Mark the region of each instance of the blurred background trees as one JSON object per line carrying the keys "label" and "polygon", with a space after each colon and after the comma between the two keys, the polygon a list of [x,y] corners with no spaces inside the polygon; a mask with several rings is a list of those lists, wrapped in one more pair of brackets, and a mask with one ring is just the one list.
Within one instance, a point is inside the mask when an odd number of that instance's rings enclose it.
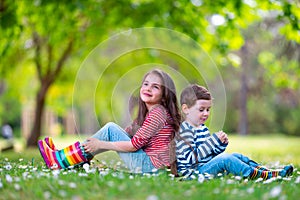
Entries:
{"label": "blurred background trees", "polygon": [[[248,134],[282,133],[292,135],[300,135],[300,125],[297,120],[300,115],[299,89],[300,65],[300,49],[299,2],[284,0],[235,0],[231,1],[217,0],[213,1],[205,0],[158,1],[152,0],[120,0],[114,1],[84,0],[59,0],[24,0],[20,1],[0,0],[0,125],[8,123],[13,127],[17,136],[26,137],[28,146],[34,146],[41,134],[48,134],[53,130],[59,134],[82,133],[90,133],[94,124],[90,124],[84,113],[92,111],[94,105],[87,105],[83,102],[79,102],[72,108],[72,95],[76,74],[85,58],[100,42],[119,32],[142,27],[162,27],[181,32],[198,42],[216,63],[220,71],[225,85],[227,97],[227,110],[224,130],[231,133]],[[96,106],[98,121],[104,122],[113,120],[109,100],[115,82],[134,66],[152,62],[168,65],[186,76],[190,81],[205,84],[200,77],[195,77],[188,63],[166,52],[146,50],[129,53],[118,60],[105,73],[106,89],[97,93],[103,100]],[[66,124],[71,123],[73,116],[78,116],[80,123],[76,127],[66,128]],[[139,84],[141,76],[132,77],[128,80]],[[46,127],[47,120],[56,122],[56,127]]]}

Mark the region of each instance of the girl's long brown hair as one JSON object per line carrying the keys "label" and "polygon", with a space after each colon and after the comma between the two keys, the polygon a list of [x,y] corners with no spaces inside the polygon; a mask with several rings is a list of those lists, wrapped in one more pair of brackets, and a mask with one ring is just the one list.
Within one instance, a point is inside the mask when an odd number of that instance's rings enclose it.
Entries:
{"label": "girl's long brown hair", "polygon": [[[177,133],[178,132],[181,120],[181,116],[179,111],[175,85],[172,79],[168,74],[163,71],[159,69],[154,69],[144,75],[143,82],[149,74],[153,74],[157,75],[161,78],[162,82],[162,87],[163,91],[161,105],[165,107],[171,116],[173,121],[168,121],[173,127],[174,128],[174,132],[172,133],[170,147],[170,156],[171,172],[175,175],[177,175],[176,157],[175,146],[175,133]],[[141,100],[140,96],[139,95],[138,102],[138,110],[137,117],[134,121],[132,125],[132,129],[133,135],[137,130],[138,128],[142,126],[142,125],[145,120],[148,110],[145,103]]]}

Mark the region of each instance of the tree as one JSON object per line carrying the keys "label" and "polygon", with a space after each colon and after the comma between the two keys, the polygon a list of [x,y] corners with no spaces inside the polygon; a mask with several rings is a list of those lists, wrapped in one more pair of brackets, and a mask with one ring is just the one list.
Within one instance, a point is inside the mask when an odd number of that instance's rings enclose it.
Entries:
{"label": "tree", "polygon": [[[277,9],[282,19],[288,19],[292,25],[287,26],[287,30],[298,30],[298,19],[296,13],[296,4],[284,1],[280,4],[273,5],[273,2],[259,1],[254,5],[250,1],[244,2],[240,0],[228,1],[221,0],[215,1],[165,1],[161,2],[153,0],[147,1],[131,1],[127,0],[111,1],[99,1],[95,0],[79,1],[49,1],[45,0],[35,1],[24,0],[17,3],[5,0],[1,0],[0,8],[10,8],[8,14],[0,9],[2,22],[8,22],[13,18],[15,23],[8,26],[1,25],[1,29],[6,29],[6,33],[14,33],[5,43],[1,43],[0,49],[1,57],[13,57],[17,51],[22,51],[21,58],[31,60],[36,70],[39,86],[36,97],[35,120],[31,135],[27,142],[27,146],[35,146],[40,135],[41,129],[41,121],[46,100],[49,89],[59,78],[62,71],[70,69],[70,58],[80,60],[95,46],[104,38],[108,37],[116,31],[145,26],[164,27],[185,33],[200,43],[209,53],[218,52],[223,58],[231,50],[238,50],[244,43],[240,29],[245,28],[255,20],[261,19],[257,10]],[[286,30],[285,34],[292,38],[296,37]]]}
{"label": "tree", "polygon": [[[294,131],[296,135],[296,124],[289,120],[297,113],[295,105],[295,98],[297,98],[297,90],[299,87],[299,55],[296,50],[299,46],[298,42],[299,38],[298,29],[296,25],[292,29],[289,17],[283,18],[287,14],[293,16],[294,8],[288,6],[292,12],[286,11],[286,8],[281,10],[273,6],[273,12],[268,12],[264,14],[260,20],[252,24],[242,31],[245,43],[242,48],[237,51],[230,53],[228,57],[232,62],[233,68],[237,73],[233,77],[239,76],[239,92],[235,91],[241,95],[236,95],[239,107],[235,107],[239,113],[237,120],[239,134],[257,133],[261,133],[267,130],[287,133],[289,129]],[[284,96],[292,102],[293,111],[285,107],[285,116],[291,115],[288,120],[287,117],[282,117],[282,111],[280,114],[275,111],[280,109],[279,99],[282,99],[282,93],[290,93]],[[291,31],[288,35],[282,33],[287,29]],[[260,102],[261,109],[257,109],[258,105],[257,102]],[[295,128],[289,128],[284,124],[289,124],[289,127]],[[284,3],[282,7],[287,7]],[[237,55],[237,58],[232,55]]]}

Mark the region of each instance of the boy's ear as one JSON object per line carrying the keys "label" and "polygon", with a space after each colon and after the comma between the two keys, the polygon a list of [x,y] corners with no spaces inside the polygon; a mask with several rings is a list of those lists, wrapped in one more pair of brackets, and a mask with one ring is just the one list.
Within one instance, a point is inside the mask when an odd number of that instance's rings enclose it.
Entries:
{"label": "boy's ear", "polygon": [[182,104],[181,108],[183,113],[186,114],[188,114],[189,109],[187,105],[188,104]]}

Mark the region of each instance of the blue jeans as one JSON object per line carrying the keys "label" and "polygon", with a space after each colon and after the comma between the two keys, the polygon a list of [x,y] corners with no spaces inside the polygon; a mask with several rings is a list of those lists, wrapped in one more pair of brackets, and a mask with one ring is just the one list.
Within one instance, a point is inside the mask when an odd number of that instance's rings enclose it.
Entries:
{"label": "blue jeans", "polygon": [[254,167],[258,166],[259,164],[245,156],[241,154],[237,153],[227,154],[229,153],[221,153],[208,162],[200,166],[199,164],[198,169],[199,173],[207,173],[212,175],[216,175],[219,173],[223,173],[236,175],[244,177],[248,177],[251,173],[252,172]]}
{"label": "blue jeans", "polygon": [[[131,172],[136,173],[150,173],[156,170],[151,161],[149,156],[141,149],[138,150],[134,152],[117,152],[120,157],[125,164]],[[117,141],[129,141],[131,140],[129,136],[126,131],[116,124],[112,122],[109,122],[91,137],[104,141],[116,142]]]}

